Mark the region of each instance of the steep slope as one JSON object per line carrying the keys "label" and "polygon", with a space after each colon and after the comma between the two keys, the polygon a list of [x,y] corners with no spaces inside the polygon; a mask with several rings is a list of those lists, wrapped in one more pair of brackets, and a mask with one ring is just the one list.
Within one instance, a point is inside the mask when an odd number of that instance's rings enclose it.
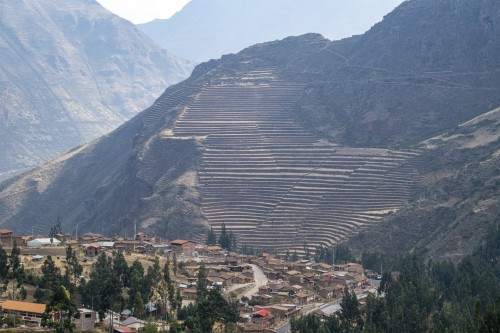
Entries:
{"label": "steep slope", "polygon": [[[484,16],[498,18],[499,3],[493,0],[474,2],[460,0],[437,3],[433,0],[412,0],[403,4],[364,36],[333,43],[314,33],[259,45],[197,66],[189,79],[168,89],[151,107],[111,134],[36,170],[0,184],[0,221],[2,226],[22,230],[35,221],[49,227],[60,214],[64,229],[93,230],[111,234],[131,232],[134,220],[143,228],[169,238],[181,237],[202,239],[209,224],[218,229],[223,222],[236,233],[240,245],[277,250],[292,249],[302,250],[304,246],[329,245],[376,225],[388,216],[405,216],[406,220],[420,221],[421,215],[404,213],[409,201],[432,184],[429,168],[436,166],[435,175],[445,171],[453,156],[428,148],[419,142],[449,132],[466,121],[500,106],[498,61],[493,43],[499,39],[495,29],[485,43],[464,45],[458,39],[469,40],[467,33],[476,34]],[[430,50],[440,50],[441,65],[423,64],[420,55],[390,62],[374,62],[406,48],[398,35],[384,34],[396,23],[407,30],[406,39],[415,40],[431,33],[431,29],[410,29],[425,13],[431,13],[436,43]],[[498,186],[486,179],[473,195],[481,200],[495,199]],[[437,255],[449,250],[438,246],[443,229],[438,229],[428,244]],[[467,163],[482,163],[481,146],[471,147]],[[498,127],[493,127],[482,138],[493,143],[498,136]],[[382,241],[386,244],[396,244],[397,233],[391,232]],[[498,170],[498,161],[492,158],[485,176]],[[462,36],[450,35],[438,22],[462,32]],[[479,64],[468,58],[479,54],[490,61]],[[477,214],[479,225],[492,216]],[[386,42],[391,52],[375,45]],[[359,51],[364,46],[368,54],[361,58]],[[407,244],[423,240],[418,236]]]}
{"label": "steep slope", "polygon": [[496,109],[461,125],[446,134],[427,140],[421,144],[423,148],[419,170],[423,181],[406,207],[375,227],[361,233],[350,241],[350,246],[357,250],[381,251],[393,254],[402,251],[415,251],[422,255],[433,257],[445,257],[452,260],[456,260],[472,252],[483,240],[490,227],[500,223],[500,109]]}
{"label": "steep slope", "polygon": [[178,13],[168,20],[157,20],[138,26],[160,45],[180,56],[198,61],[205,61],[218,58],[224,54],[234,53],[254,44],[309,33],[319,33],[330,39],[335,40],[363,33],[401,2],[403,0],[385,0],[381,1],[361,0],[352,1],[324,0],[305,1],[297,0],[276,0],[272,1],[260,0],[192,0]]}
{"label": "steep slope", "polygon": [[86,0],[65,1],[59,0],[23,0],[19,1],[1,1],[0,8],[0,102],[0,176],[16,170],[29,168],[48,160],[74,147],[110,131],[152,103],[164,90],[166,86],[180,81],[188,76],[193,64],[175,57],[158,47],[130,23],[108,12],[94,1]]}
{"label": "steep slope", "polygon": [[311,79],[316,81],[298,110],[298,117],[316,131],[336,142],[354,146],[405,147],[437,135],[500,105],[500,4],[491,0],[467,1],[462,0],[444,1],[412,0],[403,3],[363,36],[334,43],[312,58],[297,59],[297,76],[303,76],[302,69],[307,67],[310,72],[316,71],[325,75]]}

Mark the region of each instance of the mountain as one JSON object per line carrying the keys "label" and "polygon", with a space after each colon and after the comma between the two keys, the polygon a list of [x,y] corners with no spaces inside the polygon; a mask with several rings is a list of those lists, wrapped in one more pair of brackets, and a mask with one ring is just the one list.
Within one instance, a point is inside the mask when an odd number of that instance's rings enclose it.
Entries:
{"label": "mountain", "polygon": [[107,133],[151,104],[164,90],[168,85],[176,83],[188,76],[193,65],[161,49],[131,23],[112,14],[92,0],[23,0],[0,2],[0,101],[0,177],[38,165],[76,146]]}
{"label": "mountain", "polygon": [[360,253],[364,251],[381,251],[386,253],[395,254],[405,251],[413,251],[423,256],[434,257],[444,257],[453,261],[457,261],[466,254],[472,254],[476,246],[481,244],[489,230],[500,223],[500,110],[498,108],[458,126],[445,134],[429,139],[421,143],[423,149],[419,171],[422,181],[405,207],[375,227],[362,232],[350,240],[349,245]]}
{"label": "mountain", "polygon": [[[24,231],[35,221],[48,229],[60,215],[64,230],[95,231],[111,235],[132,233],[134,222],[141,229],[168,238],[191,238],[203,240],[209,224],[219,231],[222,224],[235,233],[241,246],[277,251],[314,249],[317,245],[332,246],[365,230],[368,236],[355,243],[358,251],[377,246],[390,250],[388,243],[426,249],[426,253],[433,256],[448,255],[451,250],[439,242],[441,238],[461,237],[462,243],[474,248],[480,238],[469,235],[467,207],[475,207],[475,226],[492,223],[498,196],[498,149],[493,146],[498,142],[499,130],[494,110],[500,106],[498,61],[500,6],[496,0],[468,1],[413,0],[405,2],[364,35],[336,42],[311,34],[252,46],[235,55],[230,55],[198,65],[189,79],[169,88],[153,105],[107,136],[71,152],[37,169],[0,184],[0,222],[3,227]],[[398,231],[404,226],[409,232],[418,231],[405,240]],[[446,235],[455,223],[459,226],[454,234]],[[435,227],[442,216],[444,227]],[[458,247],[456,253],[464,254],[464,247]]]}
{"label": "mountain", "polygon": [[137,26],[161,46],[184,58],[199,61],[220,58],[223,54],[234,53],[254,44],[309,33],[319,33],[328,38],[335,40],[363,33],[399,4],[403,0],[385,0],[381,1],[361,0],[352,1],[326,0],[303,1],[299,0],[276,0],[272,1],[258,0],[192,0],[179,12],[169,19],[152,21]]}

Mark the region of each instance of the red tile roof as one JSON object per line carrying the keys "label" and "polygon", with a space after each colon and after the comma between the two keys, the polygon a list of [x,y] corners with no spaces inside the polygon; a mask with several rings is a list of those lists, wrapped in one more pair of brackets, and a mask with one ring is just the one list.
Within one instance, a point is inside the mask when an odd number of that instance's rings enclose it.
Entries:
{"label": "red tile roof", "polygon": [[254,311],[253,316],[257,315],[263,317],[265,317],[269,315],[270,313],[269,311],[265,310],[261,310],[256,312],[255,313]]}
{"label": "red tile roof", "polygon": [[115,331],[123,333],[130,333],[134,331],[131,328],[123,326],[115,326],[114,329]]}

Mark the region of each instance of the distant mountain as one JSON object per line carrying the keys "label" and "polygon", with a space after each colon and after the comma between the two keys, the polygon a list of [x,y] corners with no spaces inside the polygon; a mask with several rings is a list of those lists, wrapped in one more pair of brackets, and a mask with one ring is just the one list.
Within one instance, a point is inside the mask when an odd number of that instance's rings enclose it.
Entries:
{"label": "distant mountain", "polygon": [[346,1],[338,0],[316,0],[312,1],[296,0],[192,0],[179,12],[168,20],[157,20],[139,25],[139,28],[160,45],[185,58],[201,61],[218,58],[224,54],[235,53],[253,44],[309,33],[319,33],[330,39],[335,40],[363,33],[399,4],[403,0],[383,0],[379,1],[365,0]]}
{"label": "distant mountain", "polygon": [[238,237],[238,244],[265,250],[313,249],[318,245],[330,246],[349,237],[358,251],[377,248],[389,251],[412,248],[431,256],[461,256],[477,246],[483,232],[498,216],[498,108],[500,104],[500,30],[500,4],[495,0],[468,1],[407,0],[364,35],[336,42],[311,34],[253,46],[237,54],[197,65],[189,79],[169,88],[152,106],[107,136],[73,151],[37,169],[0,184],[0,226],[23,231],[34,221],[49,228],[60,215],[64,230],[96,231],[108,234],[131,234],[135,221],[140,229],[170,238],[191,238],[203,240],[209,225],[219,230],[222,223]]}
{"label": "distant mountain", "polygon": [[152,103],[168,85],[178,82],[188,76],[193,65],[161,49],[131,23],[110,13],[93,0],[19,0],[21,1],[0,1],[0,179],[13,172],[35,166],[85,142],[107,133]]}

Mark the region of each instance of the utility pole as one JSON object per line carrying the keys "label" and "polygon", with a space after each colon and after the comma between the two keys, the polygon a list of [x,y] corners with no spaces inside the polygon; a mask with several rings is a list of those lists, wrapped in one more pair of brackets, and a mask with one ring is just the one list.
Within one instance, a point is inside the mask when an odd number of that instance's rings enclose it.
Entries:
{"label": "utility pole", "polygon": [[332,247],[332,270],[335,271],[335,247],[336,246]]}
{"label": "utility pole", "polygon": [[135,253],[136,248],[135,250],[136,238],[137,232],[136,225],[136,221],[134,221],[134,228],[133,243],[133,250]]}

